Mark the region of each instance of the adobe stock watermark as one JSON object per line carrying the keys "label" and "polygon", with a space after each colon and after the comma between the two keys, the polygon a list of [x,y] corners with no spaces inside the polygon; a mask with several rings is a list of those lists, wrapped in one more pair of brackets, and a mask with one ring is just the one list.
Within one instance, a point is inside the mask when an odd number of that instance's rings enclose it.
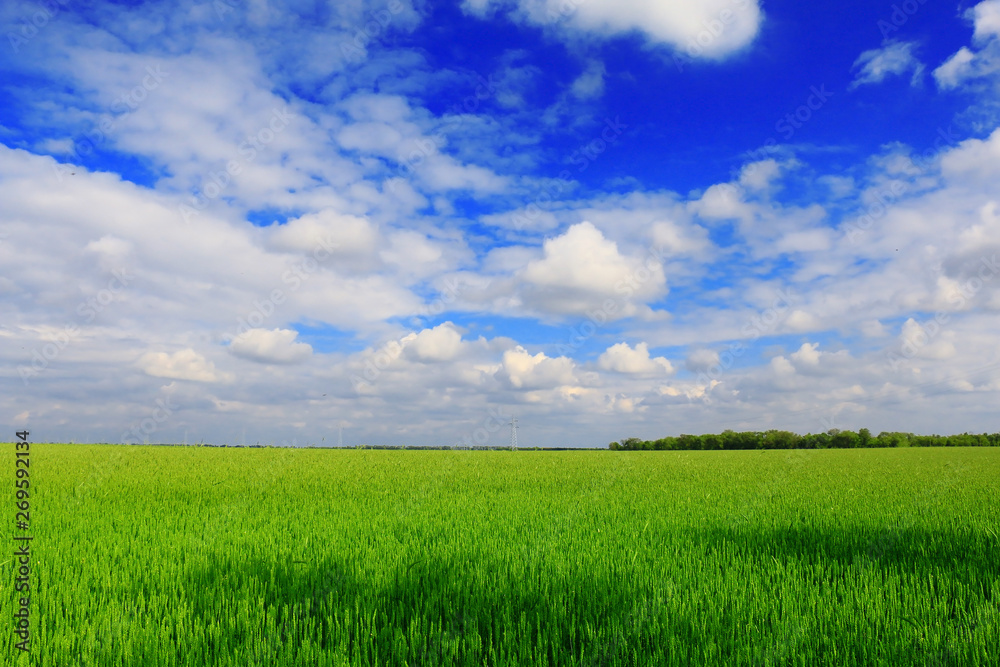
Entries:
{"label": "adobe stock watermark", "polygon": [[[856,245],[872,226],[877,221],[883,218],[888,214],[890,205],[900,202],[911,187],[904,182],[896,180],[887,187],[878,190],[875,194],[876,200],[867,206],[855,221],[844,228],[846,236],[850,243]],[[917,155],[910,157],[910,161],[918,170],[920,175],[928,173],[931,169],[939,153],[947,146],[954,145],[959,141],[959,137],[951,130],[954,126],[950,125],[946,128],[938,127],[936,136],[932,145]]]}
{"label": "adobe stock watermark", "polygon": [[587,319],[569,330],[567,341],[558,343],[555,351],[562,356],[569,356],[576,352],[605,325],[614,319],[625,306],[630,298],[656,275],[656,272],[662,268],[667,251],[662,248],[650,248],[640,265],[616,283],[614,289],[617,296],[606,298],[598,307],[585,312]]}
{"label": "adobe stock watermark", "polygon": [[238,7],[234,0],[213,0],[213,7],[219,20],[225,20],[228,14],[235,13]]}
{"label": "adobe stock watermark", "polygon": [[[913,359],[920,351],[936,339],[950,319],[950,315],[944,311],[937,311],[932,317],[922,323],[918,323],[907,335],[902,335],[898,346],[886,353],[886,367],[894,372],[906,361]],[[948,302],[960,311],[971,299],[1000,273],[1000,266],[996,254],[989,258],[981,257],[978,263],[978,268],[975,275],[962,282],[948,298]]]}
{"label": "adobe stock watermark", "polygon": [[[383,372],[402,355],[404,350],[416,337],[410,334],[400,339],[393,339],[386,342],[366,357],[360,374],[352,373],[350,380],[354,392],[360,395],[371,389]],[[449,278],[444,281],[444,290],[434,301],[422,308],[420,316],[427,319],[439,316],[455,301],[462,292],[472,287],[483,289],[489,286],[491,280],[477,283]]]}
{"label": "adobe stock watermark", "polygon": [[922,5],[926,4],[927,0],[904,0],[902,3],[891,5],[892,11],[888,20],[884,19],[879,19],[876,24],[884,40],[888,39],[890,35],[899,30],[907,23],[910,18],[918,12]]}
{"label": "adobe stock watermark", "polygon": [[389,340],[366,358],[360,375],[352,373],[350,380],[354,392],[360,396],[370,389],[385,370],[402,355],[404,349],[412,339],[405,338],[401,340]]}
{"label": "adobe stock watermark", "polygon": [[[485,77],[477,73],[476,78],[477,84],[472,94],[465,97],[462,101],[451,106],[448,110],[448,120],[427,137],[413,140],[412,147],[399,162],[398,171],[403,175],[412,177],[427,160],[440,152],[447,142],[446,134],[466,123],[469,116],[477,111],[482,103],[495,95],[498,89],[492,75]],[[390,190],[395,192],[397,182],[393,180],[388,182]]]}
{"label": "adobe stock watermark", "polygon": [[444,279],[443,288],[435,299],[421,309],[420,316],[426,319],[434,318],[444,313],[449,307],[455,303],[460,295],[471,288],[480,289],[487,289],[492,282],[491,278],[478,281],[460,280],[453,277],[448,277]]}
{"label": "adobe stock watermark", "polygon": [[[712,386],[719,381],[723,374],[734,366],[736,362],[749,348],[748,343],[753,343],[763,336],[774,332],[796,300],[796,296],[787,290],[777,290],[770,306],[752,317],[741,327],[742,338],[730,344],[728,348],[720,353],[718,361],[705,371],[698,372],[697,382],[707,386]],[[707,394],[702,398],[708,402]]]}
{"label": "adobe stock watermark", "polygon": [[318,271],[322,264],[329,260],[340,245],[328,236],[318,242],[318,246],[313,249],[310,255],[296,260],[291,267],[282,274],[281,281],[287,288],[287,293],[280,288],[276,288],[263,298],[253,300],[251,310],[246,316],[238,318],[235,333],[228,338],[230,342],[254,329],[259,328],[276,313],[279,307],[287,300],[288,294],[296,292],[313,275]]}
{"label": "adobe stock watermark", "polygon": [[570,163],[578,167],[578,171],[582,173],[593,162],[611,146],[617,145],[619,136],[630,126],[620,122],[620,116],[616,116],[613,120],[609,118],[604,118],[605,126],[598,137],[581,146],[569,156]]}
{"label": "adobe stock watermark", "polygon": [[268,123],[252,135],[248,135],[237,147],[237,159],[230,159],[223,170],[209,172],[207,180],[201,191],[192,196],[187,204],[183,203],[178,206],[178,211],[186,224],[205,209],[229,187],[235,178],[241,174],[245,166],[251,164],[264,149],[280,134],[286,129],[294,115],[285,110],[272,109],[272,114]]}
{"label": "adobe stock watermark", "polygon": [[[533,225],[545,210],[565,192],[572,189],[571,171],[563,169],[553,181],[547,181],[538,195],[521,210],[512,216],[513,228],[518,232]],[[606,151],[608,147],[616,145],[620,136],[629,126],[621,122],[619,115],[614,118],[606,117],[600,136],[581,146],[565,159],[577,167],[579,172],[583,172]]]}
{"label": "adobe stock watermark", "polygon": [[140,439],[144,442],[148,442],[148,438],[159,429],[161,425],[169,419],[178,407],[171,404],[171,398],[169,394],[165,399],[157,399],[151,415],[135,423],[126,431],[121,434],[120,443],[124,445],[140,444]]}
{"label": "adobe stock watermark", "polygon": [[[80,328],[75,322],[67,325],[55,335],[53,340],[33,349],[31,353],[31,365],[19,365],[17,371],[25,386],[29,380],[41,374],[81,333]],[[106,308],[117,300],[120,294],[135,278],[129,275],[127,269],[117,269],[111,272],[113,276],[106,285],[93,296],[78,305],[75,312],[88,324],[92,323]]]}
{"label": "adobe stock watermark", "polygon": [[368,11],[369,20],[354,32],[352,41],[342,41],[340,48],[341,52],[345,59],[356,64],[361,62],[367,58],[369,45],[374,41],[382,38],[395,17],[406,8],[399,0],[390,0],[385,9]]}
{"label": "adobe stock watermark", "polygon": [[546,182],[541,191],[529,204],[512,216],[513,227],[517,231],[522,231],[526,228],[531,226],[552,203],[556,201],[558,196],[571,189],[572,182],[570,178],[571,174],[568,170],[563,170],[553,182]]}
{"label": "adobe stock watermark", "polygon": [[492,407],[488,409],[487,414],[478,427],[463,435],[453,444],[453,449],[471,449],[475,447],[486,447],[494,434],[498,432],[509,423],[513,416],[505,413],[502,408]]}
{"label": "adobe stock watermark", "polygon": [[[88,157],[110,140],[110,136],[123,120],[140,108],[152,92],[157,90],[169,74],[163,71],[160,64],[145,67],[145,74],[138,84],[113,101],[106,112],[102,114],[94,127],[84,134],[73,139],[72,144],[72,158],[80,159]],[[53,168],[58,181],[62,183],[65,176],[71,174],[75,171],[74,167],[56,163]]]}
{"label": "adobe stock watermark", "polygon": [[546,3],[548,10],[546,14],[546,23],[550,25],[560,22],[568,18],[577,11],[579,7],[587,2],[587,0],[562,0],[556,5],[553,3]]}
{"label": "adobe stock watermark", "polygon": [[[825,84],[811,86],[803,103],[777,120],[774,125],[774,130],[779,133],[784,141],[789,141],[829,100],[834,94],[826,89]],[[752,174],[757,168],[756,162],[778,152],[778,139],[772,135],[766,139],[761,147],[745,152],[744,155],[751,163],[744,167],[747,174]]]}
{"label": "adobe stock watermark", "polygon": [[7,38],[11,49],[14,54],[18,54],[21,48],[31,40],[70,4],[70,0],[36,0],[35,4],[40,8],[26,18],[22,18],[16,31],[8,31]]}
{"label": "adobe stock watermark", "polygon": [[703,56],[706,49],[716,42],[724,33],[727,27],[733,23],[737,17],[735,12],[747,8],[750,4],[750,0],[731,0],[731,7],[726,7],[718,11],[712,18],[703,20],[701,24],[702,28],[697,34],[692,35],[685,45],[684,50],[674,54],[673,61],[679,72],[683,73],[684,67],[694,62],[696,58]]}

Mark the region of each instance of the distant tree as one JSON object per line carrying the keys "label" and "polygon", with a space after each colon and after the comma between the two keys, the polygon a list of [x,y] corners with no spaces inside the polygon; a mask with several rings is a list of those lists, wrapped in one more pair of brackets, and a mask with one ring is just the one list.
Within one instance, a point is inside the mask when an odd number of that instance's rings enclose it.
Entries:
{"label": "distant tree", "polygon": [[847,430],[849,431],[839,431],[831,437],[831,446],[835,448],[854,448],[858,446],[859,441],[859,437],[857,433]]}
{"label": "distant tree", "polygon": [[814,449],[826,449],[831,447],[831,442],[832,436],[828,433],[820,433],[807,436],[811,442]]}
{"label": "distant tree", "polygon": [[774,449],[790,449],[797,448],[800,444],[801,436],[792,432],[772,429],[765,432],[762,438],[765,448]]}
{"label": "distant tree", "polygon": [[965,433],[947,436],[935,435],[916,435],[912,433],[883,431],[873,438],[869,429],[863,428],[856,432],[832,428],[825,432],[801,436],[793,432],[774,429],[763,432],[752,431],[738,432],[728,429],[717,435],[713,434],[668,436],[654,440],[644,440],[634,437],[626,438],[609,444],[609,450],[715,450],[780,449],[802,448],[807,449],[878,447],[943,447],[1000,446],[1000,433],[978,434]]}
{"label": "distant tree", "polygon": [[701,449],[701,440],[699,436],[695,435],[681,434],[677,439],[677,448],[683,450],[696,450]]}
{"label": "distant tree", "polygon": [[643,449],[643,443],[644,441],[639,438],[635,437],[630,437],[628,438],[623,438],[620,442],[623,449],[630,450],[638,450]]}
{"label": "distant tree", "polygon": [[737,449],[738,435],[737,433],[730,429],[725,429],[719,436],[720,445],[723,450],[730,450]]}
{"label": "distant tree", "polygon": [[703,449],[708,450],[718,450],[722,448],[722,441],[719,435],[709,434],[701,435]]}

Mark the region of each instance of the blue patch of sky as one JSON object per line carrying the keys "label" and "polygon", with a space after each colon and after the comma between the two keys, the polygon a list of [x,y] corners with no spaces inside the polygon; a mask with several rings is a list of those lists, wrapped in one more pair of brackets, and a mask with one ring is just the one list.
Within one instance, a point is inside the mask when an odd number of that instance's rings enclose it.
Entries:
{"label": "blue patch of sky", "polygon": [[[848,93],[847,88],[857,72],[851,68],[859,53],[883,44],[877,21],[890,18],[894,7],[854,1],[827,7],[781,2],[767,5],[761,36],[745,51],[720,62],[685,62],[678,67],[669,48],[641,49],[639,39],[631,36],[598,41],[594,50],[607,69],[605,93],[600,100],[577,104],[582,120],[570,130],[548,130],[538,150],[551,158],[538,172],[568,170],[587,187],[600,188],[608,181],[632,176],[650,188],[664,187],[682,192],[727,180],[749,152],[770,140],[798,145],[841,146],[850,153],[849,161],[818,155],[832,170],[862,159],[887,141],[901,141],[922,149],[934,144],[927,127],[948,127],[962,102],[937,93],[928,71],[968,40],[968,27],[955,20],[954,8],[924,5],[891,37],[921,42],[917,53],[928,65],[922,87],[910,87],[909,73]],[[584,63],[538,29],[496,19],[487,22],[464,16],[456,7],[436,8],[424,26],[408,38],[426,53],[432,67],[454,66],[481,73],[500,72],[498,61],[511,49],[523,49],[528,56],[514,65],[536,65],[536,79],[522,90],[530,109],[545,109],[581,73]],[[630,128],[594,159],[581,160],[581,147],[599,138],[605,119],[617,117]],[[442,113],[470,92],[444,89],[424,101],[433,112]],[[832,94],[817,110],[808,110],[807,122],[787,121],[820,87]],[[487,100],[480,109],[507,116],[512,113]],[[522,122],[535,122],[535,115],[522,115]]]}
{"label": "blue patch of sky", "polygon": [[297,342],[309,343],[316,353],[342,353],[346,354],[358,352],[366,348],[370,343],[357,338],[354,333],[342,330],[324,323],[312,322],[295,322],[289,327],[298,332]]}
{"label": "blue patch of sky", "polygon": [[55,158],[62,163],[78,165],[92,172],[107,172],[120,176],[123,181],[127,181],[144,187],[151,188],[160,180],[167,175],[165,169],[147,158],[127,153],[109,150],[96,150],[83,157],[78,153],[69,156],[56,154]]}
{"label": "blue patch of sky", "polygon": [[266,227],[276,223],[279,224],[285,224],[289,219],[293,219],[301,215],[303,211],[295,209],[288,209],[267,208],[247,212],[245,218],[255,226],[262,227]]}

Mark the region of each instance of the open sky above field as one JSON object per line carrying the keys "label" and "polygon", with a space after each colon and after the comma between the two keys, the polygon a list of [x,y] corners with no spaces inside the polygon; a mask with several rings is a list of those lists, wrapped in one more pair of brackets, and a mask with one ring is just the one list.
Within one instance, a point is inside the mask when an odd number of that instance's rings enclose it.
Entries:
{"label": "open sky above field", "polygon": [[996,334],[1000,301],[1000,2],[801,2],[744,0],[505,0],[350,2],[13,0],[0,6],[4,37],[0,49],[0,340],[2,421],[41,440],[335,444],[342,426],[344,444],[506,444],[510,415],[518,416],[522,446],[601,446],[621,437],[776,428],[813,432],[836,427],[936,432],[995,431],[1000,365]]}

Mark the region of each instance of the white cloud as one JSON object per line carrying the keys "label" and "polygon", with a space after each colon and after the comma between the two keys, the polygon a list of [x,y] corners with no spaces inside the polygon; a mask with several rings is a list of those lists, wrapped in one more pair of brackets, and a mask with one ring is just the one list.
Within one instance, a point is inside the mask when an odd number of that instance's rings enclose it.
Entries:
{"label": "white cloud", "polygon": [[916,357],[920,359],[946,360],[954,357],[957,351],[950,339],[954,335],[949,332],[941,332],[940,326],[936,324],[929,326],[922,325],[912,318],[908,318],[901,327],[901,331],[898,339],[902,353],[908,357]]}
{"label": "white cloud", "polygon": [[981,41],[985,41],[994,37],[1000,37],[1000,0],[987,0],[980,3],[968,10],[967,15],[971,13],[974,23],[974,39]]}
{"label": "white cloud", "polygon": [[223,374],[217,372],[213,363],[191,348],[187,348],[171,354],[163,352],[149,352],[143,355],[137,362],[138,366],[150,376],[212,383],[228,378]]}
{"label": "white cloud", "polygon": [[282,224],[269,227],[269,244],[276,249],[303,253],[326,252],[343,257],[347,256],[362,260],[372,255],[379,240],[378,228],[366,219],[349,215],[344,215],[332,209],[326,209],[316,213],[306,214]]}
{"label": "white cloud", "polygon": [[91,241],[85,246],[84,251],[97,255],[100,268],[108,273],[128,264],[133,250],[133,243],[108,233],[97,240]]}
{"label": "white cloud", "polygon": [[685,362],[685,367],[692,372],[704,372],[719,364],[720,358],[718,352],[709,349],[701,348],[695,348],[689,352]]}
{"label": "white cloud", "polygon": [[971,50],[967,47],[962,47],[933,72],[939,87],[943,89],[955,88],[970,81],[987,77],[996,77],[1000,71],[1000,0],[986,0],[965,11],[965,17],[974,23],[973,41],[977,50]]}
{"label": "white cloud", "polygon": [[405,353],[409,358],[424,363],[432,363],[450,361],[456,358],[461,351],[462,343],[462,335],[451,322],[446,322],[436,327],[423,330],[417,334],[409,336],[402,341],[405,346]]}
{"label": "white cloud", "polygon": [[643,342],[639,343],[633,348],[623,342],[609,347],[598,359],[598,367],[604,370],[627,374],[661,374],[672,375],[674,370],[669,360],[664,357],[651,358],[647,344]]}
{"label": "white cloud", "polygon": [[773,158],[744,165],[741,169],[739,180],[740,185],[753,190],[766,190],[777,176],[780,172],[780,165]]}
{"label": "white cloud", "polygon": [[782,253],[823,251],[829,249],[833,243],[834,232],[828,228],[818,228],[791,232],[780,238],[773,247]]}
{"label": "white cloud", "polygon": [[860,326],[861,333],[868,338],[879,338],[888,335],[886,328],[883,323],[876,319],[873,319],[862,322]]}
{"label": "white cloud", "polygon": [[818,366],[820,358],[820,354],[818,351],[818,343],[803,343],[799,350],[790,355],[792,360],[799,364],[807,366]]}
{"label": "white cloud", "polygon": [[[591,0],[567,2],[563,0],[517,0],[513,17],[538,25],[555,27],[565,24],[577,30],[608,36],[634,31],[644,35],[650,42],[667,44],[690,57],[721,58],[748,45],[757,35],[764,16],[757,1],[738,2],[734,0],[675,0],[671,2],[649,2],[645,0]],[[494,9],[514,4],[502,0],[467,0],[462,7],[477,16],[488,16]]]}
{"label": "white cloud", "polygon": [[996,128],[986,139],[978,139],[974,138],[965,140],[955,147],[943,154],[941,158],[941,170],[947,176],[957,181],[972,178],[978,179],[993,180],[1000,176],[1000,128]]}
{"label": "white cloud", "polygon": [[572,94],[579,99],[586,99],[599,97],[603,94],[605,69],[602,62],[594,60],[588,63],[586,70],[573,82],[570,89]]}
{"label": "white cloud", "polygon": [[429,238],[420,232],[412,230],[401,230],[390,235],[388,247],[378,254],[387,265],[395,266],[402,275],[423,277],[440,273],[454,267],[462,250]]}
{"label": "white cloud", "polygon": [[849,88],[856,88],[862,85],[880,83],[887,77],[905,74],[912,71],[911,84],[918,85],[923,72],[924,67],[915,56],[914,51],[916,46],[916,42],[902,42],[889,40],[881,48],[865,51],[856,60],[852,68],[860,70]]}
{"label": "white cloud", "polygon": [[953,88],[959,85],[960,82],[971,74],[972,70],[971,64],[975,57],[974,53],[966,47],[962,47],[956,53],[951,56],[941,65],[932,72],[937,82],[939,87],[943,89]]}
{"label": "white cloud", "polygon": [[803,332],[821,330],[822,326],[820,320],[813,315],[800,309],[792,310],[784,324],[792,331]]}
{"label": "white cloud", "polygon": [[267,364],[291,364],[303,361],[312,355],[314,349],[308,344],[295,341],[299,333],[293,330],[285,329],[278,329],[270,330],[257,328],[249,330],[236,337],[229,345],[229,349],[235,356]]}
{"label": "white cloud", "polygon": [[753,208],[742,199],[743,193],[742,189],[730,184],[714,184],[706,189],[700,199],[690,202],[689,207],[692,212],[709,221],[716,221],[737,219],[745,222],[753,219]]}
{"label": "white cloud", "polygon": [[589,221],[571,226],[563,235],[545,240],[543,245],[544,257],[531,262],[521,272],[519,277],[525,287],[524,297],[527,302],[548,312],[584,314],[591,309],[600,309],[607,298],[618,301],[617,312],[608,314],[615,317],[631,315],[637,312],[636,300],[646,300],[661,296],[665,291],[666,282],[661,263],[649,258],[627,257],[620,252],[616,243],[608,239]]}
{"label": "white cloud", "polygon": [[61,155],[71,155],[74,151],[74,143],[72,139],[60,139],[48,138],[38,143],[37,148],[39,152]]}
{"label": "white cloud", "polygon": [[531,356],[522,346],[503,352],[501,367],[497,374],[515,389],[548,389],[576,384],[574,373],[575,363],[567,357],[551,358],[540,352]]}

